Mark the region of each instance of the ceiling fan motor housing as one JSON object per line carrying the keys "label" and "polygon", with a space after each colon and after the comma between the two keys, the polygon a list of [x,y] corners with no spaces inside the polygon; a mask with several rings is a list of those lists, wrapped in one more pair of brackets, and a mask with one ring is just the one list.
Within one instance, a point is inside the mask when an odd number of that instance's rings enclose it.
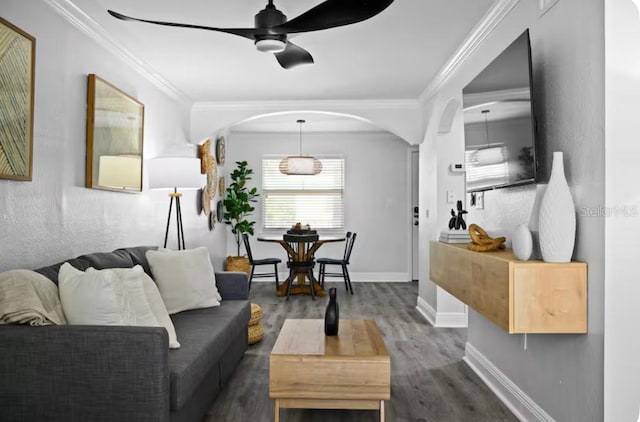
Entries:
{"label": "ceiling fan motor housing", "polygon": [[[266,7],[255,15],[255,28],[262,28],[266,29],[265,34],[258,34],[254,35],[256,46],[260,51],[275,52],[271,49],[265,50],[261,49],[261,44],[264,46],[279,45],[283,48],[287,38],[286,34],[269,34],[268,29],[284,24],[287,20],[287,17],[270,2]],[[268,41],[276,41],[276,43],[271,43]]]}

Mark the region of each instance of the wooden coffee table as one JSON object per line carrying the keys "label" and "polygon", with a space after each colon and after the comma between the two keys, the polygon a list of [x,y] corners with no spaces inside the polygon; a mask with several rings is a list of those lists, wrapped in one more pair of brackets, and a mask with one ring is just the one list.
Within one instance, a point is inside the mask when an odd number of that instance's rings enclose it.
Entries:
{"label": "wooden coffee table", "polygon": [[374,409],[380,411],[380,421],[384,421],[384,400],[390,400],[390,357],[374,320],[340,320],[338,336],[328,337],[324,335],[324,321],[319,319],[286,319],[270,355],[270,378],[269,393],[271,398],[275,399],[275,422],[279,421],[280,408],[347,409]]}

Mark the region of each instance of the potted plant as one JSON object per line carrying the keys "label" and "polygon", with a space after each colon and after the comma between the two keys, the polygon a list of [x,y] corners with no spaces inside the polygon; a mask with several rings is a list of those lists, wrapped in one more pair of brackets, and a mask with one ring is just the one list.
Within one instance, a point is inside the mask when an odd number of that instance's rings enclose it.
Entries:
{"label": "potted plant", "polygon": [[231,231],[234,236],[237,247],[237,256],[228,256],[226,260],[226,267],[227,271],[241,271],[250,273],[250,266],[248,258],[240,255],[240,250],[242,242],[242,234],[246,233],[250,235],[254,234],[254,227],[255,222],[246,219],[254,210],[252,203],[258,202],[256,199],[259,195],[255,187],[249,189],[247,183],[251,178],[253,171],[248,165],[247,161],[236,162],[237,167],[230,175],[232,182],[226,190],[226,195],[223,201],[224,207],[223,219],[225,223],[231,227]]}

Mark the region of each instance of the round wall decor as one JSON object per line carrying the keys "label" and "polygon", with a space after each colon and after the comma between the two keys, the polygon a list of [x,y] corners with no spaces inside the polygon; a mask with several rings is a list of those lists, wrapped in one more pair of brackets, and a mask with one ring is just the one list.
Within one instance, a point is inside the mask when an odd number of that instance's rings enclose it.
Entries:
{"label": "round wall decor", "polygon": [[218,190],[220,197],[224,197],[225,193],[225,178],[226,177],[222,176],[219,178],[218,185]]}
{"label": "round wall decor", "polygon": [[217,203],[216,210],[217,218],[218,222],[222,222],[223,219],[224,209],[223,201],[221,200],[220,199]]}
{"label": "round wall decor", "polygon": [[225,140],[223,136],[221,136],[217,139],[216,144],[216,159],[218,164],[220,165],[224,165],[225,159]]}
{"label": "round wall decor", "polygon": [[218,184],[217,171],[217,166],[215,160],[211,160],[212,163],[208,170],[207,175],[207,184],[206,189],[211,199],[213,199],[215,196]]}

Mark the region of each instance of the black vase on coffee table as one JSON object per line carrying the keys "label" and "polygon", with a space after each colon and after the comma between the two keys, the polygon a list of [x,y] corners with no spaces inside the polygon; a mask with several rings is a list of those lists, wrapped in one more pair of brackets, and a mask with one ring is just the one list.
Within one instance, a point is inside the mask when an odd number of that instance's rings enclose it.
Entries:
{"label": "black vase on coffee table", "polygon": [[336,288],[329,288],[329,302],[326,309],[325,316],[325,336],[334,336],[338,335],[339,325],[339,307],[337,301],[337,292]]}

